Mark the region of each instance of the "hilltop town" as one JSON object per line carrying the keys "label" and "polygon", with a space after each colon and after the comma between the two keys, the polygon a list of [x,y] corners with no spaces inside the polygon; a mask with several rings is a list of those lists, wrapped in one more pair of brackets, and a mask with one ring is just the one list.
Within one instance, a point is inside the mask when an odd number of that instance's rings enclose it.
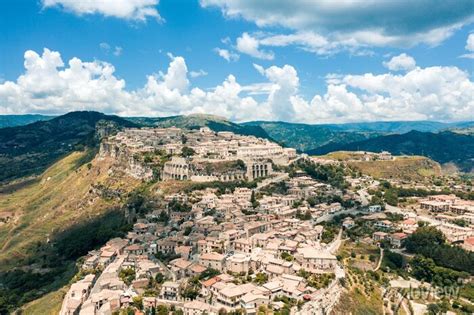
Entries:
{"label": "hilltop town", "polygon": [[[401,309],[407,314],[419,314],[438,307],[454,312],[472,309],[472,275],[474,244],[474,203],[472,196],[472,183],[455,178],[432,178],[422,181],[404,181],[396,178],[376,179],[362,173],[351,164],[339,159],[311,157],[265,139],[226,132],[215,132],[207,128],[189,130],[173,128],[126,129],[101,141],[98,159],[110,161],[109,174],[121,172],[152,187],[151,201],[144,207],[144,201],[126,213],[131,229],[123,237],[110,239],[105,245],[90,252],[78,261],[79,270],[63,299],[60,314],[184,314],[341,314],[349,308],[367,312],[397,314]],[[355,152],[351,159],[358,161],[392,161],[399,158],[388,153]],[[453,297],[434,290],[442,285],[461,289],[461,293]],[[412,287],[428,293],[424,298],[415,298],[402,292]]]}

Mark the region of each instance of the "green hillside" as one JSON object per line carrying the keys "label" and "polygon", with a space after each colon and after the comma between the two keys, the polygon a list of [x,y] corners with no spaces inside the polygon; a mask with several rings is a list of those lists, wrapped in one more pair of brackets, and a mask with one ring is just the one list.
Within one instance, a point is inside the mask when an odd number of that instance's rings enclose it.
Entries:
{"label": "green hillside", "polygon": [[380,135],[382,133],[374,132],[366,132],[342,131],[335,127],[323,125],[315,125],[279,122],[269,122],[260,121],[256,122],[243,123],[242,126],[251,127],[260,127],[272,138],[278,142],[286,146],[295,148],[300,151],[304,151],[335,142],[336,143],[346,143],[363,140]]}
{"label": "green hillside", "polygon": [[96,112],[73,112],[45,121],[38,121],[29,125],[4,128],[0,129],[0,169],[0,182],[30,175],[39,174],[58,159],[77,149],[81,149],[85,146],[93,147],[97,145],[101,133],[113,131],[123,127],[132,127],[136,124],[116,116],[110,116]]}

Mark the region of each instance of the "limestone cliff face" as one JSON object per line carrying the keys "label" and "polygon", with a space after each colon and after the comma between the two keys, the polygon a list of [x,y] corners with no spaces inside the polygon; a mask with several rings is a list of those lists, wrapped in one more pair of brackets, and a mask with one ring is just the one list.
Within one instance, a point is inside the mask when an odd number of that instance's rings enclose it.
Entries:
{"label": "limestone cliff face", "polygon": [[125,170],[129,175],[133,177],[138,179],[151,180],[153,177],[153,170],[142,162],[137,160],[132,156],[133,157],[130,157]]}
{"label": "limestone cliff face", "polygon": [[114,160],[113,167],[117,168],[123,171],[130,176],[137,179],[147,180],[151,180],[153,177],[153,170],[142,161],[137,155],[126,148],[106,139],[101,142],[100,147],[99,154],[99,159],[111,158]]}

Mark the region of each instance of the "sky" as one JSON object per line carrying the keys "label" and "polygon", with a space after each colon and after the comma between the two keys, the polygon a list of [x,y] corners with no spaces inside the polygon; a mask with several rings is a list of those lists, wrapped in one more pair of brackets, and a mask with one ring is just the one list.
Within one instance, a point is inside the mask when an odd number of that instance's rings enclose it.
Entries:
{"label": "sky", "polygon": [[474,0],[443,1],[439,0],[337,0],[94,0],[1,0],[0,8],[0,114],[61,114],[75,110],[93,110],[125,116],[166,116],[182,114],[203,113],[223,116],[234,121],[273,120],[307,123],[337,123],[367,121],[417,120],[458,121],[474,120]]}

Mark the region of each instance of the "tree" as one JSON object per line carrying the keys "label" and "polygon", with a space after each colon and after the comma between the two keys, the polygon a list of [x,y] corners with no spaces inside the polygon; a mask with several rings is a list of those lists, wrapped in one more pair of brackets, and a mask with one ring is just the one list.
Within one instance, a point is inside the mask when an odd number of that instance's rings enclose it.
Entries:
{"label": "tree", "polygon": [[194,149],[190,148],[191,147],[184,146],[181,151],[181,155],[184,157],[188,157],[192,156],[196,153]]}
{"label": "tree", "polygon": [[217,270],[212,268],[208,268],[198,277],[202,280],[203,279],[207,279],[211,278],[220,274],[221,273]]}
{"label": "tree", "polygon": [[385,250],[383,259],[383,263],[384,267],[387,267],[393,270],[402,268],[405,266],[405,262],[403,256],[400,254],[393,252],[389,250]]}
{"label": "tree", "polygon": [[162,273],[158,272],[155,277],[155,279],[158,284],[162,284],[165,280],[165,276]]}
{"label": "tree", "polygon": [[427,306],[428,313],[431,315],[436,315],[440,313],[441,312],[441,308],[436,304],[432,303]]}
{"label": "tree", "polygon": [[158,305],[157,308],[157,314],[160,315],[167,315],[169,314],[169,310],[167,306],[163,305]]}
{"label": "tree", "polygon": [[434,227],[430,226],[424,226],[419,228],[405,240],[405,246],[408,252],[415,253],[420,252],[421,249],[433,246],[444,244],[445,240],[443,233]]}
{"label": "tree", "polygon": [[131,283],[135,278],[135,270],[132,268],[126,268],[119,271],[119,277],[125,284],[130,285]]}
{"label": "tree", "polygon": [[254,281],[256,283],[259,285],[261,285],[265,284],[268,280],[268,275],[264,273],[260,272],[256,274]]}
{"label": "tree", "polygon": [[256,200],[255,191],[252,191],[250,201],[252,205],[252,206],[254,209],[258,207],[259,206],[259,202]]}
{"label": "tree", "polygon": [[133,303],[132,301],[133,306],[139,309],[140,310],[144,309],[143,308],[143,298],[140,296],[135,296],[137,297],[133,297]]}
{"label": "tree", "polygon": [[398,204],[398,198],[397,191],[393,189],[389,189],[385,191],[384,198],[387,204],[394,206],[397,206]]}
{"label": "tree", "polygon": [[165,223],[165,224],[169,222],[170,218],[167,212],[165,211],[161,211],[158,218],[158,221],[161,222]]}
{"label": "tree", "polygon": [[191,231],[192,233],[192,228],[191,226],[187,226],[185,229],[184,234],[186,236],[190,235]]}
{"label": "tree", "polygon": [[284,252],[281,254],[281,258],[285,260],[290,262],[294,260],[294,257],[290,254],[286,252]]}

